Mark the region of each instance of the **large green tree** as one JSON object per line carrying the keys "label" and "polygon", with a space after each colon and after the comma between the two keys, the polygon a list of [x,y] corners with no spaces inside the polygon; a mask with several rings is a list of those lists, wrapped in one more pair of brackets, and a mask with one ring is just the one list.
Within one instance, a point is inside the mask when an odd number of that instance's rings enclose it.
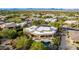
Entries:
{"label": "large green tree", "polygon": [[21,36],[17,38],[16,41],[16,49],[29,49],[32,43],[32,40],[27,38],[26,36]]}
{"label": "large green tree", "polygon": [[40,20],[36,21],[38,20],[33,20],[32,23],[34,25],[40,25],[45,24],[45,21],[44,20]]}
{"label": "large green tree", "polygon": [[60,27],[60,23],[59,22],[55,22],[53,23],[51,22],[47,25],[52,26],[59,28]]}
{"label": "large green tree", "polygon": [[33,42],[31,48],[29,49],[34,50],[46,50],[47,48],[43,43],[39,42]]}
{"label": "large green tree", "polygon": [[5,29],[1,32],[3,32],[5,38],[6,37],[10,39],[13,39],[17,37],[17,31],[14,29]]}

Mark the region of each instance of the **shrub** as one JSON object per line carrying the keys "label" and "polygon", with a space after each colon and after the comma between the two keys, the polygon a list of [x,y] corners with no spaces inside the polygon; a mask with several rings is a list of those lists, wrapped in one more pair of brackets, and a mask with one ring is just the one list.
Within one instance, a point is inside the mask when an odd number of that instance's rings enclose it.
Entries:
{"label": "shrub", "polygon": [[34,50],[46,50],[47,49],[45,45],[43,43],[39,42],[33,42],[31,48],[29,49]]}
{"label": "shrub", "polygon": [[13,39],[17,37],[17,31],[14,29],[5,29],[1,32],[3,32],[5,38],[6,37],[10,39]]}

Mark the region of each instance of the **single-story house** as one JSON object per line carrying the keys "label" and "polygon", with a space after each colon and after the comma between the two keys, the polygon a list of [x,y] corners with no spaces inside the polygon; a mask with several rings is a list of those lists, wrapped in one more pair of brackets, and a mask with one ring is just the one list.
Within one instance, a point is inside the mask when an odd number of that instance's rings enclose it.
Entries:
{"label": "single-story house", "polygon": [[63,27],[75,28],[77,24],[78,25],[79,24],[78,21],[74,20],[67,20],[63,23]]}
{"label": "single-story house", "polygon": [[45,22],[56,22],[58,20],[55,18],[47,18],[43,20],[45,20]]}
{"label": "single-story house", "polygon": [[65,24],[76,24],[78,22],[75,20],[68,20],[63,23]]}
{"label": "single-story house", "polygon": [[56,33],[57,29],[58,28],[47,26],[31,26],[33,27],[26,28],[23,30],[25,34],[32,38],[33,40],[46,41],[50,41],[51,38],[52,40],[53,35]]}
{"label": "single-story house", "polygon": [[32,19],[36,21],[41,20],[41,18],[35,17]]}
{"label": "single-story house", "polygon": [[16,28],[17,27],[16,23],[12,22],[10,23],[5,23],[1,25],[1,28]]}
{"label": "single-story house", "polygon": [[70,39],[76,47],[79,47],[79,31],[73,30],[69,30],[69,37]]}

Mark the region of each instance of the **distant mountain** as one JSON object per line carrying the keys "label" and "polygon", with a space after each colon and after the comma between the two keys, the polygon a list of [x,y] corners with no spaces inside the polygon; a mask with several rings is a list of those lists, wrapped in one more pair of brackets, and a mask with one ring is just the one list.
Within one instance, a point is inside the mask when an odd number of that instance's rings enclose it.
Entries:
{"label": "distant mountain", "polygon": [[0,8],[0,10],[64,10],[61,8]]}
{"label": "distant mountain", "polygon": [[63,11],[79,11],[79,9],[71,9],[59,8],[0,8],[0,10],[49,10],[53,11],[51,10]]}

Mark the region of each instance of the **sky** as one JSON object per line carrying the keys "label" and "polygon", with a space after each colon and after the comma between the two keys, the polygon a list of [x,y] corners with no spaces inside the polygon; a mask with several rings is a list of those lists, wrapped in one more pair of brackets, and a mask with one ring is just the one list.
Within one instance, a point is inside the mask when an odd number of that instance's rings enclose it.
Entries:
{"label": "sky", "polygon": [[0,0],[0,8],[79,8],[79,0]]}

